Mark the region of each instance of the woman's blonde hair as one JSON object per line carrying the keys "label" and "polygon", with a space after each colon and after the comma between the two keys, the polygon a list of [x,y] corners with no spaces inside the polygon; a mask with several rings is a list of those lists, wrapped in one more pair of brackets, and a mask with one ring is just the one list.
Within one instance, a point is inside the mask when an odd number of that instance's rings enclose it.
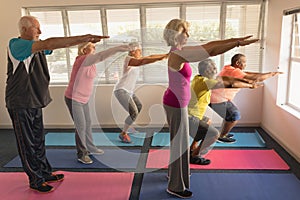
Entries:
{"label": "woman's blonde hair", "polygon": [[86,43],[82,43],[78,45],[78,55],[85,55],[84,49],[91,44],[93,43],[89,42],[84,42]]}
{"label": "woman's blonde hair", "polygon": [[189,28],[189,24],[187,21],[180,19],[172,19],[166,26],[163,33],[163,37],[166,42],[168,46],[175,46],[176,44],[176,37],[180,34],[184,32],[187,32]]}

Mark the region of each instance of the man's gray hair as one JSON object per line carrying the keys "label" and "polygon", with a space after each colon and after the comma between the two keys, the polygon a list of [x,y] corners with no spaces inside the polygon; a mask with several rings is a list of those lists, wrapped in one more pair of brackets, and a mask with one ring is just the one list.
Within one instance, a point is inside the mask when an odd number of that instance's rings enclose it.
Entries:
{"label": "man's gray hair", "polygon": [[200,75],[204,75],[205,71],[211,66],[215,65],[214,61],[211,59],[206,59],[204,60],[200,62],[199,61],[198,67],[198,71]]}
{"label": "man's gray hair", "polygon": [[19,33],[22,34],[23,32],[23,27],[28,28],[32,26],[32,22],[35,18],[36,21],[36,17],[32,16],[25,16],[21,17],[18,23]]}

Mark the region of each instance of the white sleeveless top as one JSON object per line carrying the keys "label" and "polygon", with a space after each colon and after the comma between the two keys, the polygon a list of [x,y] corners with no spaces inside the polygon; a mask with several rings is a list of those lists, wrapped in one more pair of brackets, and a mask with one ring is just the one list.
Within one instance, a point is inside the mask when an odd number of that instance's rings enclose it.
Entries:
{"label": "white sleeveless top", "polygon": [[129,60],[134,57],[128,56],[125,59],[123,67],[123,74],[115,86],[114,91],[116,90],[123,89],[132,94],[133,94],[139,74],[139,67],[129,66],[128,67]]}

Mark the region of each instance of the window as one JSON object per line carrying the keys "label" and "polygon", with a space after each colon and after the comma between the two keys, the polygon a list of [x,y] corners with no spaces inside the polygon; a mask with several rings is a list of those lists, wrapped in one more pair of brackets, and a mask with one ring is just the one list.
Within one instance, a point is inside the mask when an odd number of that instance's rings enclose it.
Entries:
{"label": "window", "polygon": [[[260,36],[259,28],[260,16],[260,5],[228,5],[226,11],[225,38],[235,37],[249,35],[253,35],[253,38],[259,38]],[[224,56],[225,63],[230,63],[231,57],[237,53],[241,53],[247,56],[247,66],[246,71],[259,71],[261,67],[260,58],[261,53],[260,48],[260,43],[256,43],[245,47],[235,48],[228,52]]]}
{"label": "window", "polygon": [[[160,3],[154,4],[107,5],[60,7],[43,7],[25,8],[28,14],[35,16],[39,19],[43,33],[41,39],[52,37],[81,35],[87,33],[103,35],[109,35],[110,39],[105,39],[96,45],[96,50],[100,51],[115,46],[130,42],[137,41],[142,44],[143,55],[160,54],[168,52],[169,48],[163,39],[163,31],[166,24],[173,18],[183,18],[190,22],[191,26],[190,33],[189,45],[195,45],[205,43],[212,40],[243,36],[251,34],[258,38],[263,35],[261,25],[263,21],[264,11],[261,9],[265,2],[261,0],[254,1],[250,0],[239,4],[228,1],[215,2],[173,3],[164,4]],[[48,57],[48,63],[50,71],[51,81],[51,85],[65,85],[68,83],[73,63],[77,55],[77,47],[54,50],[54,54]],[[109,84],[117,82],[122,73],[122,68],[124,59],[127,53],[119,53],[97,64],[98,76],[98,84]],[[248,70],[259,71],[261,62],[260,58],[262,54],[260,44],[257,43],[246,48],[243,47],[237,48],[222,55],[213,57],[215,61],[220,68],[229,63],[230,58],[237,52],[246,54],[248,59]],[[140,72],[139,83],[167,83],[168,79],[167,72],[167,61],[164,60],[141,67]],[[193,70],[193,74],[197,73],[197,63],[191,63]]]}
{"label": "window", "polygon": [[[72,11],[67,11],[68,26],[68,30],[69,34],[67,35],[72,35],[72,36],[76,35],[89,34],[98,34],[98,35],[103,33],[102,27],[100,10],[74,10]],[[71,71],[71,67],[74,62],[78,52],[77,46],[72,47],[68,48],[68,55],[70,62],[69,60],[68,67],[68,73],[70,77]],[[97,50],[101,50],[103,49],[103,45],[96,44],[96,48]],[[103,73],[102,67],[97,67],[98,73],[99,75]]]}
{"label": "window", "polygon": [[[112,38],[107,40],[107,43],[113,46],[127,43],[132,42],[137,42],[141,41],[140,22],[140,17],[139,9],[135,8],[131,9],[106,9],[106,15],[108,23],[107,22],[108,35]],[[104,72],[102,78],[106,80],[105,83],[115,83],[119,78],[122,74],[123,64],[124,59],[128,53],[124,53],[122,55],[118,54],[104,61],[109,65]],[[142,80],[137,80],[140,81]],[[142,70],[141,71],[142,74]]]}
{"label": "window", "polygon": [[[199,42],[197,41],[207,42],[220,39],[244,36],[247,35],[253,35],[253,38],[259,38],[260,36],[259,25],[261,12],[262,12],[260,4],[249,5],[247,4],[229,4],[206,4],[199,6],[187,6],[186,13],[186,19],[191,23],[191,29],[190,33],[191,35],[190,42],[193,42],[195,46]],[[259,72],[261,67],[260,55],[261,57],[260,43],[256,43],[246,47],[235,48],[221,55],[212,58],[220,69],[226,64],[230,64],[231,58],[235,53],[241,53],[247,56],[247,71],[252,71]],[[192,63],[193,72],[197,74],[197,63]]]}
{"label": "window", "polygon": [[298,77],[300,73],[300,12],[300,8],[289,10],[284,12],[282,28],[281,44],[280,59],[280,63],[279,70],[285,73],[279,78],[278,87],[278,92],[277,103],[285,109],[300,118],[300,97],[298,89],[300,82]]}
{"label": "window", "polygon": [[[65,34],[65,30],[63,24],[62,17],[62,13],[59,9],[58,11],[36,12],[35,11],[34,16],[38,18],[40,23],[41,29],[42,34],[40,39],[46,39],[50,37],[56,36],[57,37],[63,37]],[[67,53],[68,49],[57,49],[49,56],[47,58],[48,65],[52,83],[59,82],[65,82],[65,80],[68,80],[68,63],[69,59],[67,59]]]}
{"label": "window", "polygon": [[[221,6],[220,4],[218,5],[211,5],[191,6],[187,6],[186,13],[186,19],[190,24],[190,34],[191,36],[188,41],[188,44],[195,45],[199,44],[199,42],[204,43],[214,40],[218,40],[221,38],[220,31],[220,24],[221,26],[220,20]],[[193,69],[193,75],[198,73],[198,63],[192,63],[190,64]],[[215,56],[217,57],[212,57],[218,67],[221,68],[220,56]]]}
{"label": "window", "polygon": [[[163,32],[164,28],[169,21],[171,19],[175,18],[179,18],[180,12],[180,6],[175,6],[173,7],[164,7],[166,8],[156,7],[146,8],[145,11],[146,20],[145,21],[145,28],[143,28],[145,37],[143,39],[144,48],[143,49],[145,55],[158,54],[162,54],[168,52],[170,48],[166,44],[163,38]],[[167,67],[167,61],[165,60],[150,64],[146,67],[142,68],[145,75],[143,77],[143,82],[148,83],[166,83],[168,80]]]}

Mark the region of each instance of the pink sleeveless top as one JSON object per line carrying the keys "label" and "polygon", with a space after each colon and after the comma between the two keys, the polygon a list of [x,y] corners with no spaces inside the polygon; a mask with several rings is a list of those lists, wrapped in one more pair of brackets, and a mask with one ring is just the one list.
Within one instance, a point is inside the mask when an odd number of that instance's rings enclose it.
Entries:
{"label": "pink sleeveless top", "polygon": [[173,107],[180,108],[182,108],[187,106],[189,102],[191,97],[190,88],[190,79],[192,74],[192,70],[189,64],[190,63],[184,63],[184,64],[183,68],[179,71],[174,71],[169,68],[168,69],[169,85],[163,96],[163,104]]}

